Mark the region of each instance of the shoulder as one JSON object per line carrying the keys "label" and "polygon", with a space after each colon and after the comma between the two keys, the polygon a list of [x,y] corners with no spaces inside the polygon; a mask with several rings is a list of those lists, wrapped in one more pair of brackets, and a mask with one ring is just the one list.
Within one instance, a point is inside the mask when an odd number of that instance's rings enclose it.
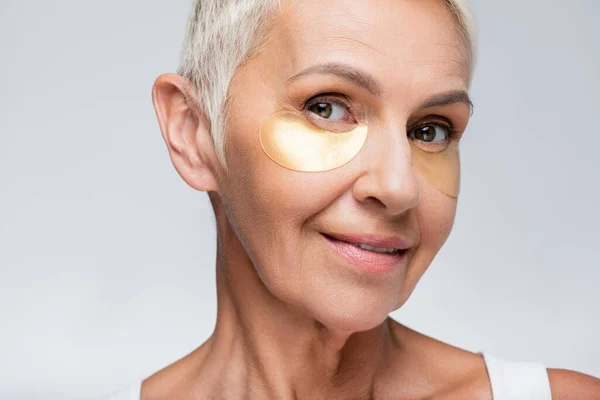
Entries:
{"label": "shoulder", "polygon": [[[491,387],[484,358],[480,353],[475,353],[446,343],[416,331],[404,325],[392,320],[390,324],[392,335],[398,343],[399,351],[398,364],[411,363],[411,371],[420,371],[420,387],[426,392],[420,397],[414,392],[407,397],[416,398],[425,398],[439,400],[462,400],[466,399],[481,400],[492,400],[492,394]],[[415,382],[415,377],[399,377],[394,371],[394,377],[405,386],[405,382]],[[403,393],[400,388],[395,388],[394,393]],[[394,356],[392,352],[390,365],[394,363]]]}
{"label": "shoulder", "polygon": [[156,372],[142,382],[140,400],[157,400],[179,398],[214,398],[202,393],[198,393],[197,380],[203,377],[198,375],[200,370],[207,372],[202,366],[209,352],[211,340],[209,339],[199,347],[187,355],[171,364]]}
{"label": "shoulder", "polygon": [[574,371],[562,369],[547,369],[550,382],[553,399],[564,400],[596,400],[600,399],[600,379],[596,378],[592,376]]}

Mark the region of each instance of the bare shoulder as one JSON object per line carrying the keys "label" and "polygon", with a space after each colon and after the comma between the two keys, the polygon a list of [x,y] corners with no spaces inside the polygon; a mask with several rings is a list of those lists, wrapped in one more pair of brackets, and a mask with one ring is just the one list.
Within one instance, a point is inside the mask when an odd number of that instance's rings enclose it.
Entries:
{"label": "bare shoulder", "polygon": [[482,355],[454,346],[413,330],[406,326],[393,321],[391,327],[392,334],[397,336],[396,341],[403,342],[403,358],[412,360],[413,371],[418,370],[424,375],[418,379],[423,383],[431,383],[430,390],[426,397],[412,396],[414,398],[425,398],[439,400],[471,399],[476,400],[492,400],[492,392],[485,362]]}
{"label": "bare shoulder", "polygon": [[194,389],[193,385],[197,370],[196,366],[201,364],[206,355],[209,350],[209,340],[201,346],[184,357],[156,372],[142,382],[140,400],[158,400],[178,398],[194,398],[193,393]]}
{"label": "bare shoulder", "polygon": [[600,379],[594,377],[589,375],[574,371],[562,369],[548,369],[548,375],[550,382],[553,400],[596,400],[600,399]]}

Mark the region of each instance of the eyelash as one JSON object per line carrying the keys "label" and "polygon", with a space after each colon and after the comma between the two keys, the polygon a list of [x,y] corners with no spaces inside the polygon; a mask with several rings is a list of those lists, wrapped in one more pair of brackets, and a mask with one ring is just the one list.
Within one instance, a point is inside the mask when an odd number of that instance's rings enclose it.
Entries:
{"label": "eyelash", "polygon": [[[435,126],[444,128],[447,132],[449,141],[458,140],[461,136],[459,131],[454,128],[452,124],[448,120],[447,124],[440,123],[437,121],[426,121],[410,128],[406,132],[410,132],[429,126]],[[439,116],[435,117],[446,119],[446,118]]]}
{"label": "eyelash", "polygon": [[[321,103],[334,103],[343,107],[350,115],[354,123],[357,123],[355,116],[354,118],[353,108],[348,101],[341,100],[341,98],[348,98],[345,95],[337,93],[324,93],[312,97],[304,103],[302,110],[304,111],[316,104]],[[407,132],[411,132],[415,130],[423,128],[427,126],[432,126],[441,127],[447,130],[448,134],[448,140],[456,140],[460,138],[460,132],[454,128],[453,124],[446,118],[438,115],[433,115],[431,116],[443,119],[447,121],[445,124],[438,121],[429,120],[407,129]]]}
{"label": "eyelash", "polygon": [[348,112],[351,117],[353,123],[358,123],[354,115],[353,108],[348,100],[342,100],[342,98],[347,99],[346,95],[335,93],[326,93],[324,94],[320,94],[312,97],[304,103],[303,107],[303,111],[307,109],[316,104],[323,103],[333,103],[338,105],[344,108]]}

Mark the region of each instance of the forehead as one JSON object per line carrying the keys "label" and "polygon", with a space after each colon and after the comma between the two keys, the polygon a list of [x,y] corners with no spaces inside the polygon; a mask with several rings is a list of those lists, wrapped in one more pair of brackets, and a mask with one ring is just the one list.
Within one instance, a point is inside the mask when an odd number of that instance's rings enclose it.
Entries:
{"label": "forehead", "polygon": [[346,62],[380,77],[390,86],[399,81],[413,84],[438,78],[452,78],[460,86],[467,87],[470,72],[467,48],[461,36],[457,22],[443,0],[330,0],[326,2],[309,0],[283,0],[265,48],[279,55],[276,59],[280,73],[293,74],[312,65],[329,61]]}

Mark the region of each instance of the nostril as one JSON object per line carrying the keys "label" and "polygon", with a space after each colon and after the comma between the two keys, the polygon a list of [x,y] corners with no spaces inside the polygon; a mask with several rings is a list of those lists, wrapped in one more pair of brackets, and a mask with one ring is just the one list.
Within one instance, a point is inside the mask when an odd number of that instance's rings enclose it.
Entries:
{"label": "nostril", "polygon": [[372,196],[367,196],[363,201],[367,203],[373,203],[378,206],[385,207],[385,203],[376,197]]}

